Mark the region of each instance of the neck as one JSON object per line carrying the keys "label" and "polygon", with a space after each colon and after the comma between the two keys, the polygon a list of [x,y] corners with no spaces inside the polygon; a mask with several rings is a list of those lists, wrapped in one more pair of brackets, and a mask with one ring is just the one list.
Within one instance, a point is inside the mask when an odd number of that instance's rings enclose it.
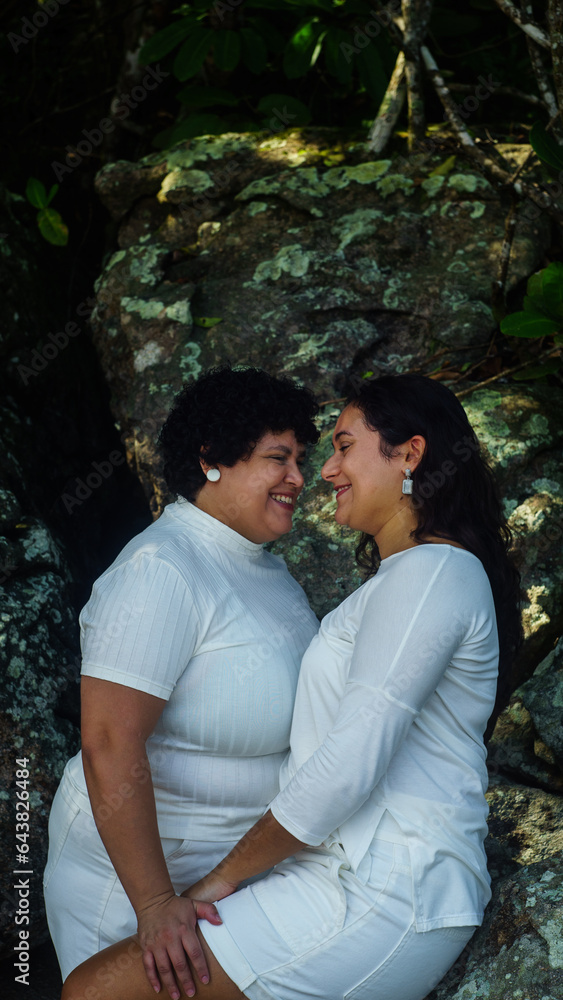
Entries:
{"label": "neck", "polygon": [[410,505],[404,505],[399,508],[385,523],[374,536],[382,560],[388,556],[412,547],[418,544],[412,537],[412,532],[417,528],[417,518]]}

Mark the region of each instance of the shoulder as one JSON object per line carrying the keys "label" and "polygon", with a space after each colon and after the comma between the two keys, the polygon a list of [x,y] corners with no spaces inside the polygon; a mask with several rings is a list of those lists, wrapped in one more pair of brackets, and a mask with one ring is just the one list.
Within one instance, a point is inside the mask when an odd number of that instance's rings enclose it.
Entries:
{"label": "shoulder", "polygon": [[421,574],[438,573],[453,577],[460,575],[473,577],[486,576],[484,568],[480,560],[468,550],[446,543],[430,543],[418,545],[395,554],[382,561],[380,569],[376,577],[389,578],[396,576],[402,576],[406,578],[414,574]]}
{"label": "shoulder", "polygon": [[417,546],[384,559],[376,576],[367,583],[369,590],[366,598],[374,602],[384,600],[394,606],[399,603],[404,607],[430,603],[445,610],[452,606],[468,608],[483,603],[489,604],[492,598],[488,577],[480,560],[467,550],[447,544],[430,543]]}
{"label": "shoulder", "polygon": [[148,586],[155,579],[180,577],[188,584],[196,581],[199,558],[199,549],[196,539],[179,524],[166,508],[160,518],[131,539],[95,583],[95,588],[105,587],[111,580],[114,584],[120,579],[131,577],[142,578]]}

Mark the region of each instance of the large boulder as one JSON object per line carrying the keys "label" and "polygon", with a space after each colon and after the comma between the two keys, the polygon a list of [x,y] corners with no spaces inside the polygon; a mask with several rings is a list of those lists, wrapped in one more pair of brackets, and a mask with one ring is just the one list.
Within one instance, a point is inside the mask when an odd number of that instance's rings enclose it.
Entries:
{"label": "large boulder", "polygon": [[[77,611],[88,595],[93,580],[123,544],[123,508],[128,501],[127,530],[139,523],[139,505],[129,488],[133,481],[121,452],[118,467],[107,465],[107,455],[121,446],[106,409],[106,400],[81,310],[68,328],[63,318],[67,308],[51,291],[57,284],[55,249],[41,244],[33,211],[20,199],[0,189],[0,230],[9,235],[0,240],[0,554],[0,851],[5,861],[1,875],[0,954],[10,956],[20,928],[28,929],[35,945],[47,936],[42,897],[42,873],[47,853],[47,819],[52,798],[66,761],[78,749],[79,693],[79,652]],[[19,902],[13,870],[29,871],[30,896],[21,897],[31,924],[15,923]],[[92,459],[104,462],[112,475],[90,478],[91,487],[83,485],[94,470]]]}
{"label": "large boulder", "polygon": [[552,858],[526,866],[497,884],[483,924],[471,940],[460,959],[440,985],[428,996],[426,1000],[505,1000],[515,998],[523,1000],[560,1000],[563,994],[563,862],[560,854]]}
{"label": "large boulder", "polygon": [[[96,180],[99,195],[118,223],[118,245],[97,282],[97,301],[92,317],[95,344],[112,394],[112,405],[130,464],[142,483],[155,515],[167,500],[154,441],[181,381],[219,362],[253,363],[301,379],[319,394],[322,443],[312,461],[294,532],[276,546],[310,595],[316,611],[323,615],[360,582],[352,559],[354,536],[334,524],[331,499],[317,477],[347,385],[368,372],[400,372],[422,365],[431,353],[447,352],[454,363],[478,358],[496,325],[491,310],[491,267],[504,230],[505,206],[502,195],[472,167],[458,160],[450,173],[435,173],[441,162],[437,154],[372,161],[363,142],[347,141],[329,129],[304,129],[278,134],[204,136],[132,164],[121,160],[103,169]],[[554,390],[500,386],[468,395],[463,401],[501,481],[515,533],[525,592],[526,650],[518,666],[516,683],[527,676],[557,638],[563,594],[562,534],[552,539],[563,504],[563,463],[559,455],[563,429]],[[537,222],[519,220],[512,252],[507,287],[512,288],[539,265],[549,228],[542,216]]]}
{"label": "large boulder", "polygon": [[[97,283],[97,302],[92,318],[95,341],[129,457],[157,512],[165,499],[153,441],[181,381],[222,360],[259,364],[275,372],[287,372],[315,388],[324,404],[321,425],[326,429],[334,420],[331,403],[342,395],[345,376],[362,375],[366,370],[403,371],[421,362],[443,345],[463,362],[476,358],[495,327],[490,300],[490,271],[504,227],[505,206],[497,190],[463,162],[450,175],[432,175],[441,158],[430,154],[399,162],[371,159],[366,146],[329,129],[305,129],[274,136],[265,134],[206,136],[132,164],[122,161],[104,167],[96,181],[101,199],[119,223],[118,244]],[[545,219],[531,224],[523,220],[517,227],[508,284],[512,288],[538,265],[549,234]]]}
{"label": "large boulder", "polygon": [[504,506],[514,538],[515,558],[522,575],[524,647],[515,667],[514,688],[530,675],[537,665],[550,651],[561,633],[563,624],[563,424],[559,389],[537,385],[515,385],[481,389],[463,398],[463,404],[489,459],[504,498]]}
{"label": "large boulder", "polygon": [[543,789],[515,783],[503,776],[493,774],[490,778],[487,800],[490,810],[488,821],[489,831],[486,847],[490,874],[494,881],[526,864],[549,859],[556,855],[563,855],[563,796],[547,792]]}
{"label": "large boulder", "polygon": [[494,774],[502,774],[561,795],[563,791],[563,639],[557,645],[538,666],[531,677],[514,692],[507,707],[499,718],[489,745],[489,769]]}
{"label": "large boulder", "polygon": [[[18,479],[17,462],[11,455],[13,415],[4,408],[0,436],[3,459],[0,471],[0,683],[0,723],[0,852],[5,861],[1,878],[3,900],[0,912],[0,954],[9,953],[18,936],[18,923],[30,932],[31,939],[38,943],[46,935],[42,891],[42,873],[47,854],[47,820],[51,801],[67,758],[77,749],[76,704],[78,669],[78,642],[76,616],[71,600],[69,572],[60,546],[43,520]],[[21,899],[15,887],[22,878],[11,874],[15,869],[28,874],[29,896],[25,891]],[[21,925],[21,915],[31,917],[29,926]]]}

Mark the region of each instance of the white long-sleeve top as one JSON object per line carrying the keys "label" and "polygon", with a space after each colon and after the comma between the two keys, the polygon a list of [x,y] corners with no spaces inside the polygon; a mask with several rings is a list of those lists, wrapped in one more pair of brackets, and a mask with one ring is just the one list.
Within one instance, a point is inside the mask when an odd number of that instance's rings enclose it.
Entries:
{"label": "white long-sleeve top", "polygon": [[[82,674],[135,688],[167,701],[147,744],[161,837],[216,841],[236,841],[259,818],[279,789],[279,769],[288,749],[292,712],[301,658],[318,625],[303,591],[281,560],[190,503],[183,501],[168,505],[160,518],[128,543],[110,567],[94,584],[92,594],[81,614]],[[81,807],[90,810],[80,753],[67,766],[66,776]]]}
{"label": "white long-sleeve top", "polygon": [[487,830],[486,773],[483,733],[494,704],[498,663],[498,641],[492,592],[481,562],[467,551],[445,544],[426,544],[384,558],[378,572],[324,619],[304,658],[297,691],[290,743],[292,752],[282,769],[281,790],[270,806],[275,817],[292,834],[309,845],[341,843],[354,872],[366,853],[386,808],[407,836],[411,856],[416,930],[423,931],[442,926],[480,923],[491,891],[483,845]]}

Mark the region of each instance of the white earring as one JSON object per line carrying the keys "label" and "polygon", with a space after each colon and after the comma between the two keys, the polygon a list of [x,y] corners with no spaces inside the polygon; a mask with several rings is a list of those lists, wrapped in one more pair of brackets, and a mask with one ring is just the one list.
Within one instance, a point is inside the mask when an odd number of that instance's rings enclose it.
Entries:
{"label": "white earring", "polygon": [[413,492],[413,483],[411,479],[411,470],[407,467],[404,472],[405,478],[402,484],[402,493],[410,496]]}
{"label": "white earring", "polygon": [[211,482],[217,482],[221,477],[221,473],[219,469],[215,468],[211,468],[207,470],[206,475],[207,479]]}

